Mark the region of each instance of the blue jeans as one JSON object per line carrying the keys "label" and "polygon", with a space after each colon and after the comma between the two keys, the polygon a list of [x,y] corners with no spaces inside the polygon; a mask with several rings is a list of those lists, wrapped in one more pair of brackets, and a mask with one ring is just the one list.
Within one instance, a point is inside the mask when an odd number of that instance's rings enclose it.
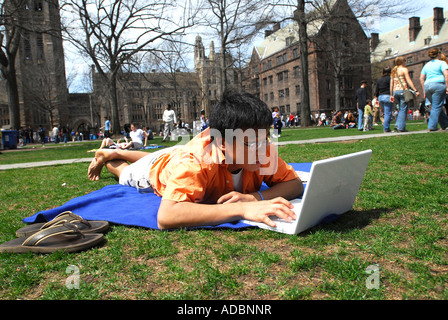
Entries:
{"label": "blue jeans", "polygon": [[399,107],[398,115],[396,121],[396,126],[398,130],[403,131],[406,129],[406,120],[408,107],[406,103],[405,104],[404,91],[402,90],[398,90],[394,92],[394,95],[395,103],[397,103]]}
{"label": "blue jeans", "polygon": [[431,110],[429,119],[428,124],[428,129],[433,130],[437,130],[438,126],[437,127],[438,122],[443,130],[448,127],[448,117],[444,110],[443,111],[445,101],[446,93],[446,83],[434,83],[436,82],[425,84],[425,93],[427,98],[431,103]]}
{"label": "blue jeans", "polygon": [[364,110],[362,108],[358,108],[358,129],[361,130],[363,129],[364,115]]}
{"label": "blue jeans", "polygon": [[378,98],[381,107],[383,108],[384,112],[384,125],[383,130],[385,131],[389,131],[390,129],[390,124],[392,116],[393,104],[390,100],[390,95],[380,95]]}

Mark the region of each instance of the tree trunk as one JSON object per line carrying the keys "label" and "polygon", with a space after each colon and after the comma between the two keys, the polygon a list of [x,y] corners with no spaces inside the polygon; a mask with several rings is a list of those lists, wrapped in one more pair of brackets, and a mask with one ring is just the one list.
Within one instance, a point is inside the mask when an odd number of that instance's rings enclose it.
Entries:
{"label": "tree trunk", "polygon": [[111,133],[119,135],[121,132],[118,109],[117,85],[117,78],[115,74],[111,74],[110,83],[109,85],[111,102],[111,112],[110,119],[112,128],[111,129]]}
{"label": "tree trunk", "polygon": [[9,60],[8,69],[6,80],[9,110],[11,130],[12,129],[18,130],[20,127],[20,110],[17,79],[16,76],[15,61],[14,57],[11,57],[8,55]]}
{"label": "tree trunk", "polygon": [[334,77],[334,83],[335,89],[334,87],[335,97],[335,109],[336,111],[340,111],[341,109],[341,101],[340,97],[341,97],[339,81],[339,77],[335,72]]}
{"label": "tree trunk", "polygon": [[309,70],[308,63],[308,48],[307,27],[307,23],[305,19],[305,0],[298,0],[297,11],[295,17],[299,27],[299,40],[301,71],[302,84],[301,97],[301,108],[300,112],[301,116],[301,126],[310,126],[311,124],[310,113],[311,115],[310,108],[309,83],[308,70]]}
{"label": "tree trunk", "polygon": [[227,88],[227,81],[226,62],[226,58],[225,54],[226,48],[224,44],[222,44],[221,47],[221,51],[220,70],[221,75],[220,73],[221,79],[220,86],[221,86],[219,95],[218,100],[221,100],[222,97]]}

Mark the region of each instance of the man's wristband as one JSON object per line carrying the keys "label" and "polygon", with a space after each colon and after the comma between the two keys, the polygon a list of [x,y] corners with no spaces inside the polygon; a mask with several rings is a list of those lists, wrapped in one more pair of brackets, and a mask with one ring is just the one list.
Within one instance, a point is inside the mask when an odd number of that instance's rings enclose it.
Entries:
{"label": "man's wristband", "polygon": [[262,191],[257,191],[260,196],[261,200],[264,200],[264,198],[261,192]]}

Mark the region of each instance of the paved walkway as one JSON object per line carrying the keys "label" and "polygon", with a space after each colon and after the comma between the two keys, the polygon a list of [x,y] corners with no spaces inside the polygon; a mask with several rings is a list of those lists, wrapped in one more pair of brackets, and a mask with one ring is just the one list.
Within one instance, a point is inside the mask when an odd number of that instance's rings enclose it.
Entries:
{"label": "paved walkway", "polygon": [[361,140],[369,138],[388,137],[392,136],[407,135],[422,133],[429,133],[428,130],[422,130],[420,131],[412,131],[399,133],[397,132],[383,133],[360,135],[348,136],[334,137],[330,137],[317,139],[313,139],[293,141],[278,142],[277,145],[297,144],[320,143],[338,142],[345,141],[357,140]]}
{"label": "paved walkway", "polygon": [[54,160],[50,161],[44,161],[25,163],[8,164],[4,165],[0,165],[0,170],[14,169],[23,168],[31,168],[36,167],[51,166],[63,164],[71,164],[76,163],[91,162],[93,158],[80,158],[78,159]]}
{"label": "paved walkway", "polygon": [[[290,141],[278,142],[278,145],[297,144],[324,143],[347,141],[359,140],[371,138],[386,137],[404,135],[418,134],[425,133],[429,133],[428,130],[424,130],[420,131],[414,131],[399,133],[395,132],[387,133],[388,134],[383,133],[360,135],[348,136],[336,137],[332,137],[317,139],[300,140],[296,141]],[[68,159],[64,160],[42,161],[38,162],[22,163],[0,165],[0,171],[3,170],[23,168],[30,168],[47,166],[51,166],[63,164],[68,164],[90,162],[92,161],[93,157],[88,158]]]}

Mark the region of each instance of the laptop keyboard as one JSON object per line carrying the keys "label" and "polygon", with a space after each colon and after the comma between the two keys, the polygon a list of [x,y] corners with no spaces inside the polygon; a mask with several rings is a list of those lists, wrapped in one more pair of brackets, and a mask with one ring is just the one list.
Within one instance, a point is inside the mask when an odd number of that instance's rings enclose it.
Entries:
{"label": "laptop keyboard", "polygon": [[279,223],[277,222],[284,223],[292,223],[296,220],[288,221],[286,220],[277,216],[270,216],[269,218],[274,222]]}

